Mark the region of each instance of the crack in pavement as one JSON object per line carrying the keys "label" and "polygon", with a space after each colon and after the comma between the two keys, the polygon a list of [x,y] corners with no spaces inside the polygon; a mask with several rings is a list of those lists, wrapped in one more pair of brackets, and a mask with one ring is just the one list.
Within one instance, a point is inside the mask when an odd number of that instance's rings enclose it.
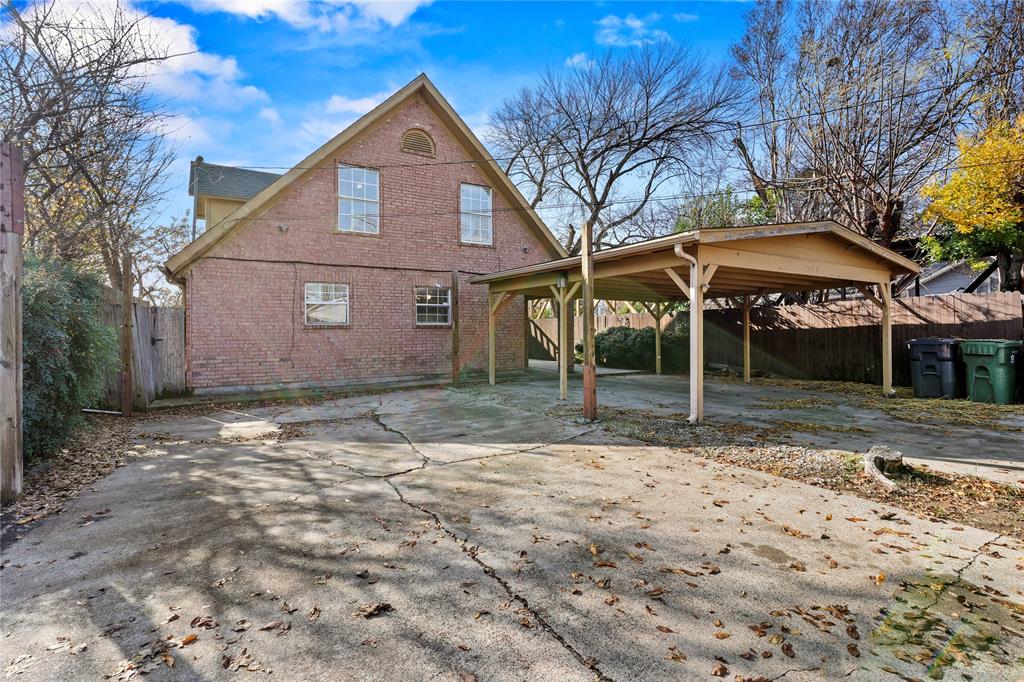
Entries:
{"label": "crack in pavement", "polygon": [[613,680],[601,670],[596,659],[585,656],[570,643],[535,608],[531,606],[526,598],[515,591],[507,580],[498,575],[495,569],[478,557],[478,545],[469,545],[467,539],[462,538],[443,524],[438,514],[427,507],[408,501],[395,483],[387,479],[388,485],[392,488],[402,503],[432,518],[437,529],[441,531],[457,544],[461,551],[480,567],[484,574],[498,584],[512,601],[519,603],[529,613],[545,632],[551,636],[583,666],[595,674],[598,680],[609,681]]}
{"label": "crack in pavement", "polygon": [[602,672],[594,658],[585,656],[577,649],[521,595],[513,589],[509,582],[497,574],[496,570],[478,557],[478,545],[470,545],[467,538],[460,537],[456,532],[444,525],[438,513],[426,507],[409,501],[398,487],[391,479],[424,469],[430,464],[441,467],[453,464],[513,455],[538,449],[586,435],[588,431],[551,442],[511,451],[447,462],[437,463],[420,451],[405,433],[384,423],[375,410],[371,417],[383,430],[400,436],[423,461],[419,466],[388,474],[366,474],[352,466],[335,461],[329,457],[308,453],[312,456],[330,461],[351,471],[364,478],[382,480],[393,490],[400,502],[411,508],[430,517],[437,528],[449,538],[481,569],[484,574],[499,585],[511,601],[518,603],[527,611],[545,632],[549,635],[581,665],[596,675],[597,680],[610,682],[612,678]]}

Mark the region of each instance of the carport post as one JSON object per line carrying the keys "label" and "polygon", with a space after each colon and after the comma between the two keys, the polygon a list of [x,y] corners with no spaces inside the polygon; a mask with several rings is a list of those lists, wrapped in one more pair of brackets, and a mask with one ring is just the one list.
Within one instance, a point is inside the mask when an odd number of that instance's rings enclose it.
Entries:
{"label": "carport post", "polygon": [[493,386],[496,382],[496,352],[495,347],[496,343],[495,336],[495,314],[496,300],[500,300],[501,294],[489,294],[488,295],[488,370],[489,384]]}
{"label": "carport post", "polygon": [[880,296],[882,317],[882,371],[883,393],[887,396],[894,395],[892,384],[892,351],[891,284],[887,281],[878,283]]}
{"label": "carport post", "polygon": [[597,414],[595,350],[594,315],[594,282],[592,230],[589,222],[583,224],[581,256],[583,307],[583,414],[586,419],[595,421]]}
{"label": "carport post", "polygon": [[703,377],[704,355],[703,332],[703,304],[702,267],[698,259],[691,257],[689,284],[690,324],[690,349],[689,370],[690,410],[689,423],[702,424],[704,414],[703,405]]}
{"label": "carport post", "polygon": [[748,295],[744,295],[743,300],[743,379],[744,383],[751,383],[751,364],[750,341],[750,312],[752,301]]}
{"label": "carport post", "polygon": [[661,302],[655,302],[654,306],[655,328],[655,370],[658,375],[662,374],[662,330],[661,325],[662,311]]}
{"label": "carport post", "polygon": [[559,278],[557,287],[549,286],[557,303],[558,326],[557,341],[558,353],[557,357],[559,372],[559,394],[561,400],[566,400],[568,396],[568,376],[572,353],[569,335],[570,324],[573,318],[570,303],[580,286],[579,282],[575,283],[570,290],[566,288],[567,280],[563,274]]}

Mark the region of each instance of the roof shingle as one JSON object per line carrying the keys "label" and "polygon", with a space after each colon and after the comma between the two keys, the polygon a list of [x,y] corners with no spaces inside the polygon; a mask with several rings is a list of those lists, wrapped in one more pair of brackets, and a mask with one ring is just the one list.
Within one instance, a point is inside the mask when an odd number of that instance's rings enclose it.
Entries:
{"label": "roof shingle", "polygon": [[275,181],[281,175],[273,173],[207,163],[200,156],[190,164],[189,195],[200,195],[249,200]]}

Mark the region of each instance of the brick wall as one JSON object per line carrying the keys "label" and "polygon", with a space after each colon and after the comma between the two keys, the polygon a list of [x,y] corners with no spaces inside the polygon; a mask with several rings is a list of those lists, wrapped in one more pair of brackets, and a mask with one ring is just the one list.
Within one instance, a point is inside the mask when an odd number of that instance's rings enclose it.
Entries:
{"label": "brick wall", "polygon": [[[493,192],[493,247],[459,244],[458,196],[460,182],[491,185],[474,164],[435,165],[422,168],[393,166],[431,161],[456,161],[472,157],[452,139],[427,104],[417,96],[352,142],[342,152],[292,185],[265,213],[216,246],[189,272],[186,286],[187,326],[187,378],[190,388],[203,388],[301,382],[339,382],[451,372],[451,328],[415,326],[414,287],[450,283],[450,271],[460,270],[460,354],[463,367],[485,371],[487,364],[487,288],[468,284],[470,276],[543,261],[550,257],[547,249],[497,191]],[[337,162],[380,168],[381,223],[379,236],[337,232],[336,169]],[[310,328],[303,321],[303,284],[307,282],[338,282],[350,285],[350,323],[342,328]],[[520,300],[502,310],[497,335],[498,370],[522,368],[525,359],[523,305]],[[436,145],[437,159],[429,159],[400,152],[401,135],[412,126],[429,131]]]}

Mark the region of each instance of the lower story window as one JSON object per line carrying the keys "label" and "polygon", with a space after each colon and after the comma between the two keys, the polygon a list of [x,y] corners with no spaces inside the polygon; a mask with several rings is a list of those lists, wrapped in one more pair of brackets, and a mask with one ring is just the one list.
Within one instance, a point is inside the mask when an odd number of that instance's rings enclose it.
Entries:
{"label": "lower story window", "polygon": [[430,287],[416,288],[416,325],[445,325],[450,324],[450,290],[446,288]]}
{"label": "lower story window", "polygon": [[306,325],[313,326],[347,325],[349,321],[349,288],[347,284],[329,283],[306,283],[304,291],[304,319]]}

